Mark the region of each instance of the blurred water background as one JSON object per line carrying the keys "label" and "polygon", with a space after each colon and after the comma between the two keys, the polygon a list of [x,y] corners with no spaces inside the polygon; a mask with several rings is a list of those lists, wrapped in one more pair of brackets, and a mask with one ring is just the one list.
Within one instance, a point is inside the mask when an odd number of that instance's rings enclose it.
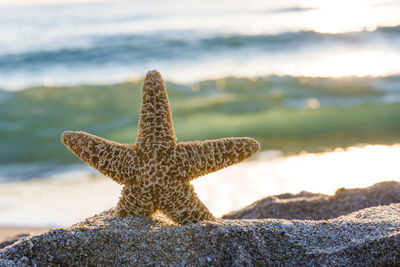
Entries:
{"label": "blurred water background", "polygon": [[63,130],[81,130],[122,143],[135,142],[140,104],[141,79],[149,69],[158,69],[166,80],[173,113],[175,131],[180,141],[212,139],[230,136],[250,136],[260,141],[263,151],[253,160],[201,178],[193,183],[200,197],[217,216],[236,209],[267,195],[306,190],[331,194],[339,187],[367,186],[382,180],[399,180],[400,136],[400,8],[400,1],[315,1],[311,0],[253,1],[224,0],[218,1],[41,1],[37,0],[15,1],[0,0],[0,144],[0,225],[42,226],[70,224],[114,205],[118,199],[120,187],[79,162],[59,141]]}

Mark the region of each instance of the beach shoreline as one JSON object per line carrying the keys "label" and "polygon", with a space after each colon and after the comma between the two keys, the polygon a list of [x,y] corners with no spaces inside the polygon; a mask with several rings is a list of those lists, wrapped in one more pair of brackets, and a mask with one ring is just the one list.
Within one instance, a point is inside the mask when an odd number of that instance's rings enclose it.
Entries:
{"label": "beach shoreline", "polygon": [[0,244],[9,240],[11,240],[22,235],[38,235],[43,233],[47,231],[52,228],[45,228],[25,227],[4,226],[0,226]]}

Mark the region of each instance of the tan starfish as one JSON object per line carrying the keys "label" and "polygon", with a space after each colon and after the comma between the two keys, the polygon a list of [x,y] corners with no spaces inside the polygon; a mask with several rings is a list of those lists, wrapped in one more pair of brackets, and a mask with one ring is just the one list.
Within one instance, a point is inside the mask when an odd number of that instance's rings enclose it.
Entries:
{"label": "tan starfish", "polygon": [[225,138],[213,140],[177,143],[177,139],[174,132],[168,96],[161,76],[156,70],[148,72],[144,80],[142,92],[142,103],[137,138],[135,144],[122,144],[106,140],[84,132],[77,132],[67,131],[62,134],[62,142],[79,158],[123,186],[121,197],[117,205],[117,211],[120,216],[131,216],[140,215],[149,216],[157,210],[160,210],[179,224],[193,223],[204,220],[213,220],[214,217],[207,208],[198,198],[192,186],[189,182],[198,177],[242,161],[256,153],[259,149],[259,143],[252,138]]}

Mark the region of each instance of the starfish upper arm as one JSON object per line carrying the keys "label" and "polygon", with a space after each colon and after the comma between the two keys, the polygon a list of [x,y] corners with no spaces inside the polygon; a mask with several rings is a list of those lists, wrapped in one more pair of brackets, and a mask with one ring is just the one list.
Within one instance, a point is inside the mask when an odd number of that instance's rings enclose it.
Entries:
{"label": "starfish upper arm", "polygon": [[223,139],[191,142],[178,143],[177,152],[180,156],[179,167],[186,180],[192,180],[200,176],[219,170],[228,166],[242,161],[255,154],[259,149],[259,143],[251,138],[221,138]]}
{"label": "starfish upper arm", "polygon": [[111,178],[118,183],[125,184],[132,181],[136,177],[136,173],[141,165],[139,163],[140,159],[137,155],[138,153],[137,146],[134,144],[128,147],[118,143],[109,141],[93,135],[83,132],[70,132],[63,132],[62,139],[63,143],[79,158],[93,167],[103,174]]}
{"label": "starfish upper arm", "polygon": [[160,74],[156,71],[150,71],[145,78],[142,91],[142,101],[137,138],[135,144],[142,145],[150,144],[156,142],[163,142],[170,145],[176,144],[176,138],[173,127],[172,118],[169,101],[165,86]]}

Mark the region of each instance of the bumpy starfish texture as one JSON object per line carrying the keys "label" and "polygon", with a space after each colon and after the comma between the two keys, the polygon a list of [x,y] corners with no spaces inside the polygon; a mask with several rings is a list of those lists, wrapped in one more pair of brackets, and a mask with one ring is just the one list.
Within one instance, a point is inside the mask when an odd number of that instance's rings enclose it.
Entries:
{"label": "bumpy starfish texture", "polygon": [[194,223],[204,220],[214,220],[214,217],[207,208],[198,198],[192,186],[189,182],[198,177],[239,162],[255,154],[259,149],[258,142],[250,138],[225,138],[213,140],[177,143],[177,139],[174,133],[169,101],[162,77],[156,70],[148,72],[144,80],[142,91],[142,101],[137,138],[135,144],[122,144],[106,140],[88,133],[67,131],[62,134],[62,142],[79,158],[123,186],[121,197],[117,205],[117,211],[120,216],[149,216],[159,209],[178,224]]}

